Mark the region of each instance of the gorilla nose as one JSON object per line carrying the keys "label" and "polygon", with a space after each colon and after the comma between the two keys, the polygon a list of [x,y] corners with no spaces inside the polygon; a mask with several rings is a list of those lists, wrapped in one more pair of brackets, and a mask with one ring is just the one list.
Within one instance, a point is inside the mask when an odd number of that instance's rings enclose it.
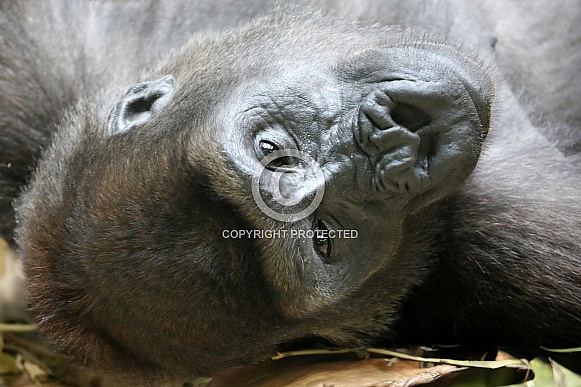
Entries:
{"label": "gorilla nose", "polygon": [[427,105],[427,101],[422,100],[421,86],[407,81],[395,81],[386,86],[380,87],[365,98],[361,106],[361,111],[375,126],[378,130],[385,130],[399,125],[413,132],[415,132],[430,123],[430,106]]}
{"label": "gorilla nose", "polygon": [[477,132],[486,131],[488,122],[486,113],[486,123],[483,124],[475,102],[461,83],[448,83],[442,81],[395,80],[381,84],[364,98],[360,105],[358,123],[359,135],[355,137],[361,148],[372,157],[400,143],[395,139],[403,136],[409,138],[418,138],[422,135],[428,135],[433,136],[456,129],[460,132],[468,131]]}
{"label": "gorilla nose", "polygon": [[[378,191],[389,191],[399,193],[416,193],[423,192],[447,179],[457,182],[468,177],[475,165],[490,124],[490,110],[493,87],[486,73],[471,62],[430,52],[408,50],[405,56],[391,55],[389,66],[390,75],[375,84],[374,89],[365,96],[359,106],[353,130],[355,142],[368,157],[373,167],[374,185]],[[405,68],[405,72],[392,71],[394,64]],[[419,58],[423,59],[420,64],[414,62]]]}

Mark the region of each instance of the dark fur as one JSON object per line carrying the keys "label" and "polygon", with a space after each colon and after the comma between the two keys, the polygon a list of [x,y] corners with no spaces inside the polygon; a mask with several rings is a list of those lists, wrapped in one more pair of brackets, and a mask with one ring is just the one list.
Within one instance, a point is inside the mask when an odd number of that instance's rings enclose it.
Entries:
{"label": "dark fur", "polygon": [[[389,11],[372,9],[380,2],[370,2],[366,12],[406,25],[425,25],[454,41],[461,35],[492,63],[497,48],[501,71],[512,75],[505,84],[488,65],[450,44],[417,32],[356,26],[346,21],[285,10],[229,32],[198,34],[181,50],[159,60],[168,48],[181,46],[192,31],[214,29],[209,14],[224,28],[271,9],[257,2],[236,17],[237,2],[212,11],[210,4],[58,2],[0,2],[0,217],[3,236],[11,240],[14,229],[12,203],[28,179],[30,183],[18,201],[17,243],[24,257],[32,310],[44,333],[84,366],[118,376],[116,383],[184,380],[209,375],[266,357],[286,344],[313,335],[341,345],[464,343],[536,346],[578,346],[581,341],[581,258],[579,194],[581,185],[573,160],[579,125],[578,107],[568,103],[580,97],[578,67],[541,58],[534,65],[508,60],[511,49],[537,40],[505,32],[507,26],[487,14],[499,2],[482,2],[467,9],[464,2],[438,2],[438,8],[384,4]],[[258,95],[274,93],[281,74],[297,75],[297,88],[313,79],[298,71],[317,69],[325,76],[345,68],[340,125],[370,90],[354,80],[374,56],[353,58],[361,49],[381,45],[406,47],[411,72],[416,47],[438,55],[425,61],[432,71],[462,69],[480,90],[476,109],[484,131],[473,135],[477,142],[444,184],[401,196],[362,192],[345,179],[342,159],[320,211],[340,214],[360,232],[360,245],[337,247],[344,254],[332,265],[322,265],[303,253],[300,242],[222,238],[222,230],[280,227],[258,210],[251,196],[249,178],[239,163],[249,162],[244,154],[235,159],[225,145],[244,129],[235,127],[245,103]],[[176,79],[176,90],[168,107],[141,127],[112,137],[107,135],[108,114],[129,87],[143,80],[152,81],[169,73]],[[529,101],[544,88],[517,75],[526,70],[553,68],[563,92],[536,105],[535,128],[511,91],[523,87],[520,99]],[[575,26],[568,39],[557,40],[545,53],[566,52],[578,63],[579,28]],[[284,121],[302,120],[299,129],[324,119],[301,110],[290,116],[281,108]],[[476,170],[458,190],[474,166],[490,115],[492,130]],[[564,120],[548,123],[541,109],[552,112],[563,105]],[[303,145],[306,150],[336,143],[311,136]],[[355,154],[349,131],[335,151]],[[46,148],[36,171],[30,176],[42,147]],[[338,12],[350,13],[349,4],[337,5]],[[441,72],[444,88],[454,81]],[[535,25],[534,13],[520,25]],[[239,142],[234,151],[245,152],[244,140]]]}

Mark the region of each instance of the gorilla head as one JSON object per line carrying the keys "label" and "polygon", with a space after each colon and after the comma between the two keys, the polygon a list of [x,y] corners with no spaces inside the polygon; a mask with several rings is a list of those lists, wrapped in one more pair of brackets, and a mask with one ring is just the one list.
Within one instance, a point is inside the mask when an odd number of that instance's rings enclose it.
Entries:
{"label": "gorilla head", "polygon": [[435,202],[454,193],[475,167],[488,127],[494,86],[484,66],[451,46],[408,31],[356,27],[315,16],[277,14],[220,35],[198,35],[121,98],[113,92],[88,94],[68,114],[20,203],[18,238],[25,260],[32,307],[44,332],[85,365],[99,369],[182,377],[207,375],[272,354],[278,344],[313,335],[344,345],[364,345],[387,329],[403,296],[424,278],[430,239],[435,236],[426,231]]}

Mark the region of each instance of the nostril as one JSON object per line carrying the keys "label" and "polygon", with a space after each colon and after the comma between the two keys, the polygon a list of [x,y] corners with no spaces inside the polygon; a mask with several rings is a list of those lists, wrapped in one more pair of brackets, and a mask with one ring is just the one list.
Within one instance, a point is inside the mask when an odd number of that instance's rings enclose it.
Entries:
{"label": "nostril", "polygon": [[430,117],[419,109],[409,104],[402,103],[398,103],[391,111],[391,116],[394,121],[398,124],[404,127],[413,132],[418,130],[426,125],[430,122]]}

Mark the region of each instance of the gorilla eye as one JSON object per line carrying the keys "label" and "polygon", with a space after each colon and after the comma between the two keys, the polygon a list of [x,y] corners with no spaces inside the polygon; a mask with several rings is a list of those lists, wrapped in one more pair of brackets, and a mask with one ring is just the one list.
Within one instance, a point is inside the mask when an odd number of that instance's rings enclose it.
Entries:
{"label": "gorilla eye", "polygon": [[331,251],[331,240],[328,229],[324,222],[319,220],[314,223],[313,230],[314,231],[313,238],[313,244],[315,249],[322,258],[326,261],[330,257]]}
{"label": "gorilla eye", "polygon": [[265,140],[261,140],[259,143],[259,149],[262,154],[262,156],[266,157],[276,151],[280,148],[275,144],[269,141]]}
{"label": "gorilla eye", "polygon": [[[271,170],[276,170],[280,168],[290,168],[295,167],[299,164],[299,160],[297,158],[290,156],[279,156],[274,158],[270,161],[266,167]],[[269,156],[277,151],[282,150],[282,148],[273,142],[266,140],[260,140],[258,144],[259,157],[264,158]]]}

